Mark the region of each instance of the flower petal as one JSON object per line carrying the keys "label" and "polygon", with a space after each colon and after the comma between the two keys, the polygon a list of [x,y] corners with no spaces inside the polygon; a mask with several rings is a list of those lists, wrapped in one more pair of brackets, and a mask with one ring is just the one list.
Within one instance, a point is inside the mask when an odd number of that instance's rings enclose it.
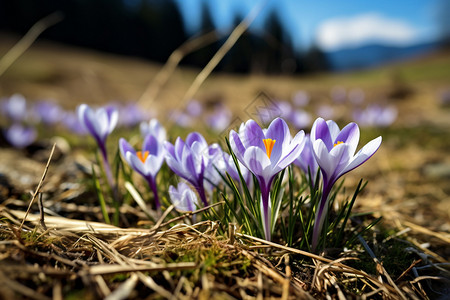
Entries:
{"label": "flower petal", "polygon": [[148,154],[157,155],[161,155],[161,148],[158,141],[154,135],[150,134],[147,134],[145,138],[143,143],[142,150],[144,152],[148,151],[150,153]]}
{"label": "flower petal", "polygon": [[239,160],[243,163],[244,155],[246,149],[242,142],[238,133],[237,133],[233,130],[231,130],[230,133],[230,145],[234,153],[238,159]]}
{"label": "flower petal", "polygon": [[164,161],[164,157],[162,156],[149,155],[146,160],[144,164],[145,169],[147,173],[147,175],[151,175],[154,178],[156,176],[160,169]]}
{"label": "flower petal", "polygon": [[266,152],[259,147],[253,146],[247,149],[244,155],[244,163],[253,174],[258,177],[263,177],[266,183],[270,182],[270,179],[276,174],[272,174],[271,162],[267,156]]}
{"label": "flower petal", "polygon": [[272,164],[276,164],[280,160],[283,153],[283,149],[286,149],[289,145],[291,138],[290,132],[288,126],[284,120],[280,118],[276,118],[276,119],[272,121],[267,130],[265,134],[265,137],[270,139],[275,140],[275,143],[272,150],[270,158]]}
{"label": "flower petal", "polygon": [[379,137],[373,140],[368,143],[361,149],[358,152],[354,157],[353,159],[342,172],[342,174],[344,174],[354,169],[359,166],[366,161],[378,150],[380,146],[382,141],[382,137],[380,135]]}
{"label": "flower petal", "polygon": [[316,140],[322,140],[329,152],[333,147],[333,141],[334,141],[331,136],[329,127],[326,121],[322,118],[317,118],[312,127],[311,134],[311,140],[313,143],[313,145]]}
{"label": "flower petal", "polygon": [[136,155],[136,151],[135,150],[124,138],[120,138],[119,143],[119,147],[122,157],[126,160],[129,165],[131,165],[131,163],[128,159],[127,156],[127,152],[131,152],[134,155]]}
{"label": "flower petal", "polygon": [[126,160],[130,162],[130,164],[134,170],[135,170],[143,176],[145,177],[145,176],[149,175],[149,174],[144,165],[144,164],[137,156],[130,152],[127,152],[126,155]]}
{"label": "flower petal", "polygon": [[181,161],[184,147],[185,147],[185,142],[179,137],[178,137],[175,142],[175,158],[180,161]]}
{"label": "flower petal", "polygon": [[328,151],[327,147],[323,141],[323,140],[320,139],[313,142],[313,152],[317,162],[321,169],[323,176],[324,174],[324,179],[330,179],[334,171],[335,167],[337,163],[334,162]]}
{"label": "flower petal", "polygon": [[335,163],[333,173],[329,179],[330,181],[334,181],[338,179],[339,177],[343,175],[342,171],[343,171],[350,161],[352,159],[353,155],[350,151],[351,149],[351,145],[344,143],[343,143],[334,147],[330,152],[331,160]]}
{"label": "flower petal", "polygon": [[359,142],[360,134],[359,128],[357,124],[352,122],[345,126],[340,132],[334,141],[334,143],[341,142],[348,144],[349,144],[350,148],[350,152],[352,156],[355,152]]}
{"label": "flower petal", "polygon": [[295,161],[300,154],[303,149],[305,144],[303,143],[298,143],[300,144],[296,144],[292,149],[291,147],[290,152],[286,153],[283,153],[283,157],[282,158],[278,163],[277,167],[281,169],[280,170],[285,168]]}
{"label": "flower petal", "polygon": [[174,146],[169,142],[165,141],[163,145],[164,145],[164,148],[166,152],[165,154],[168,155],[172,156],[174,158],[176,157],[175,150]]}
{"label": "flower petal", "polygon": [[337,137],[340,132],[339,126],[333,120],[330,120],[326,121],[330,134],[332,142],[333,141],[335,141]]}
{"label": "flower petal", "polygon": [[205,139],[200,133],[196,132],[193,132],[189,134],[186,139],[186,144],[192,147],[193,143],[195,142],[199,143],[205,148],[209,147]]}
{"label": "flower petal", "polygon": [[245,123],[245,126],[243,132],[243,136],[240,136],[241,141],[246,148],[250,147],[251,146],[255,146],[261,148],[262,150],[265,149],[263,141],[265,138],[263,131],[259,125],[253,120],[250,120]]}
{"label": "flower petal", "polygon": [[[199,163],[195,161],[194,155],[190,150],[186,144],[184,151],[183,149],[183,151],[181,161],[182,167],[185,174],[185,179],[198,185],[199,183],[200,177],[199,179],[200,170],[199,170],[202,166],[198,164]],[[203,162],[200,163],[203,164]]]}
{"label": "flower petal", "polygon": [[79,120],[83,127],[96,139],[98,143],[102,143],[104,142],[100,137],[99,132],[99,128],[97,128],[96,122],[91,121],[96,119],[95,118],[94,113],[92,110],[89,106],[85,104],[81,104],[78,108],[77,111]]}
{"label": "flower petal", "polygon": [[105,108],[108,118],[108,124],[107,135],[108,135],[113,131],[117,124],[119,119],[119,114],[118,110],[114,107],[113,106],[109,106]]}

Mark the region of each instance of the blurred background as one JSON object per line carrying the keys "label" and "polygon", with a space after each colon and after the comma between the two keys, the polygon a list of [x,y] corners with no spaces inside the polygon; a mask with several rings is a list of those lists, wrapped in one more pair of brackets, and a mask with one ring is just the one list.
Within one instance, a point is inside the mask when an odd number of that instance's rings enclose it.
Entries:
{"label": "blurred background", "polygon": [[[339,3],[330,0],[308,1],[283,0],[277,1],[267,1],[251,26],[216,69],[220,71],[250,73],[268,73],[299,74],[323,70],[340,71],[361,69],[416,57],[449,44],[450,22],[448,16],[450,5],[448,0],[417,0],[381,1],[364,3],[356,0],[350,0]],[[139,57],[158,62],[165,62],[171,53],[188,39],[200,34],[215,30],[218,37],[217,41],[183,60],[183,64],[202,67],[206,64],[231,31],[261,1],[247,0],[97,0],[93,1],[73,0],[64,1],[48,0],[36,0],[0,1],[0,27],[2,31],[23,35],[39,20],[55,12],[61,12],[63,20],[43,33],[41,38],[67,44],[106,52]]]}

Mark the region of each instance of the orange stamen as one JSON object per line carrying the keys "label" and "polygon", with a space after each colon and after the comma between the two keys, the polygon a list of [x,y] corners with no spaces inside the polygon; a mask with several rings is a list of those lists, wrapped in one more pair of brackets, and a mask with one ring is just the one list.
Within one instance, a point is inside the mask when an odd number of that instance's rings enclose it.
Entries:
{"label": "orange stamen", "polygon": [[270,159],[273,148],[276,141],[277,140],[273,140],[269,138],[267,139],[263,139],[263,142],[265,146],[267,155],[269,158]]}
{"label": "orange stamen", "polygon": [[146,160],[149,155],[149,151],[145,151],[143,155],[141,151],[137,151],[136,154],[139,159],[140,159],[144,164]]}
{"label": "orange stamen", "polygon": [[339,141],[335,143],[334,146],[335,147],[340,144],[344,144],[343,143],[342,141]]}

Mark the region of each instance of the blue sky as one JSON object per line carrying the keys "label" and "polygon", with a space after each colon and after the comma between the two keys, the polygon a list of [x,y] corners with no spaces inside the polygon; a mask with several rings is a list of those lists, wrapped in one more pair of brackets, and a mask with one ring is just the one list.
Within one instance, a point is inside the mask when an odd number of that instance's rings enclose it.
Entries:
{"label": "blue sky", "polygon": [[[271,8],[275,9],[285,22],[293,42],[298,49],[305,48],[314,43],[328,50],[356,46],[371,42],[377,42],[394,45],[407,45],[434,40],[438,35],[438,28],[436,17],[440,2],[449,0],[308,0],[268,0],[266,6],[255,21],[252,27],[254,31],[260,29]],[[201,19],[201,9],[202,3],[207,3],[212,14],[215,25],[221,30],[229,30],[235,14],[245,15],[260,1],[254,0],[178,0],[188,30],[192,33],[197,32]]]}

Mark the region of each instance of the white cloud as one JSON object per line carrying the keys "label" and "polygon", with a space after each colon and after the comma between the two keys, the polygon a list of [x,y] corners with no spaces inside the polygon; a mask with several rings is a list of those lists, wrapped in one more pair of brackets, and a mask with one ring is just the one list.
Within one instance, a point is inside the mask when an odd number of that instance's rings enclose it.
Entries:
{"label": "white cloud", "polygon": [[317,35],[317,43],[325,50],[334,50],[346,47],[358,46],[370,42],[381,42],[393,45],[404,45],[413,43],[419,37],[419,30],[407,23],[399,20],[387,18],[381,15],[374,13],[369,13],[347,18],[335,18],[324,21],[318,28]]}

